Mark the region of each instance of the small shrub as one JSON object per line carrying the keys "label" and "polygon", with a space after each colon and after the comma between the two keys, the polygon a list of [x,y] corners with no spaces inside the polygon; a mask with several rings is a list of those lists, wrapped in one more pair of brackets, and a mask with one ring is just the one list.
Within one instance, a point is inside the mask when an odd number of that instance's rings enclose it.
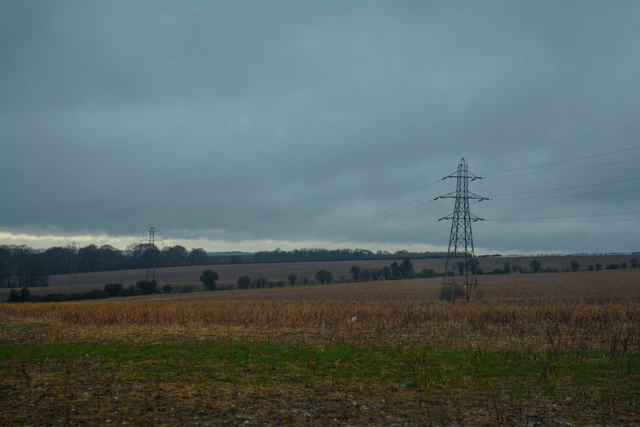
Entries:
{"label": "small shrub", "polygon": [[157,282],[154,280],[141,280],[143,281],[138,281],[136,284],[136,289],[137,293],[144,295],[149,295],[157,292]]}
{"label": "small shrub", "polygon": [[30,292],[27,287],[20,289],[20,291],[13,289],[10,292],[9,299],[6,301],[11,302],[25,302],[29,301],[30,297]]}

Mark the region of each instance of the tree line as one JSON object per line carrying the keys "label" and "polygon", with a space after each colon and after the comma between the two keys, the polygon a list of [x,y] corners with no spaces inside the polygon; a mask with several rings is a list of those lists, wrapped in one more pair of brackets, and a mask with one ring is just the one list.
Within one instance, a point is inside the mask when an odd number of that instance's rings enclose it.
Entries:
{"label": "tree line", "polygon": [[[122,250],[109,245],[98,246],[94,244],[79,248],[70,245],[65,247],[53,247],[43,251],[38,251],[24,245],[0,245],[0,288],[35,286],[46,286],[50,275],[127,269],[173,267],[200,265],[233,264],[252,262],[288,262],[404,258],[401,263],[395,262],[381,268],[371,269],[364,269],[354,266],[351,272],[351,281],[385,280],[416,277],[433,277],[441,274],[427,269],[416,273],[407,264],[409,258],[445,258],[446,253],[435,252],[415,253],[400,251],[393,253],[382,251],[374,252],[363,249],[304,249],[289,251],[274,250],[242,255],[209,255],[203,248],[194,248],[189,251],[184,246],[178,245],[161,248],[147,243],[135,243]],[[494,269],[490,274],[500,274],[520,272],[552,272],[557,270],[550,268],[543,268],[539,260],[533,260],[528,267],[518,266],[505,262],[502,269]],[[636,258],[631,258],[628,263],[588,266],[589,270],[625,268],[637,268],[638,262]],[[333,277],[323,273],[315,277],[319,283],[332,283]],[[565,271],[576,271],[582,267],[573,259],[567,266]],[[476,271],[478,275],[483,273],[476,259]],[[264,283],[253,283],[257,288]]]}
{"label": "tree line", "polygon": [[14,289],[11,290],[7,302],[51,302],[74,301],[101,299],[116,297],[121,297],[141,295],[149,295],[159,293],[179,293],[193,292],[195,289],[193,285],[174,285],[167,284],[159,288],[156,280],[142,280],[133,285],[125,286],[120,283],[109,283],[104,286],[104,289],[93,289],[83,293],[77,292],[67,294],[56,292],[43,295],[32,295],[28,288],[24,287],[20,290]]}
{"label": "tree line", "polygon": [[41,254],[26,246],[22,245],[19,246],[15,245],[8,246],[3,244],[0,248],[0,287],[15,287],[38,286],[46,286],[48,283],[48,278],[49,274],[45,257]]}
{"label": "tree line", "polygon": [[0,288],[34,286],[46,286],[50,275],[143,268],[242,263],[249,261],[250,257],[237,255],[223,256],[210,256],[203,248],[195,248],[190,251],[180,245],[165,247],[161,249],[154,245],[144,244],[130,244],[124,251],[109,245],[98,246],[94,244],[79,248],[71,246],[61,247],[52,247],[44,251],[38,251],[24,245],[0,245]]}
{"label": "tree line", "polygon": [[[533,273],[553,273],[561,271],[552,267],[543,267],[542,263],[539,260],[535,259],[530,261],[528,268],[510,263],[506,261],[503,263],[502,268],[497,268],[490,271],[489,274],[499,274],[522,273],[532,272]],[[611,263],[605,266],[600,263],[585,266],[587,271],[599,271],[603,269],[611,270],[631,268],[635,269],[640,265],[637,258],[631,258],[629,262]],[[562,272],[575,272],[585,270],[578,262],[578,261],[574,259],[563,265]],[[478,269],[478,274],[482,274],[482,269]]]}
{"label": "tree line", "polygon": [[[410,253],[403,250],[392,253],[385,251],[374,252],[363,249],[304,249],[289,251],[274,250],[242,255],[209,255],[203,248],[194,248],[189,251],[184,246],[178,245],[161,248],[147,243],[135,243],[122,250],[109,245],[98,246],[93,244],[78,248],[71,245],[62,247],[52,247],[43,251],[34,249],[24,245],[0,245],[0,287],[46,286],[50,275],[143,268],[153,268],[201,265],[279,262],[323,261],[377,259],[408,257],[416,258],[423,257],[441,257],[447,255],[442,253]],[[381,272],[384,277],[390,276],[385,272]]]}
{"label": "tree line", "polygon": [[[374,268],[364,269],[354,264],[350,270],[350,279],[342,276],[336,279],[340,283],[365,281],[388,280],[398,280],[402,279],[434,277],[439,276],[434,270],[426,268],[419,272],[415,272],[412,262],[406,257],[401,263],[395,262],[378,269]],[[315,281],[305,276],[300,278],[295,274],[291,274],[287,276],[287,281],[270,281],[262,275],[253,279],[248,275],[244,275],[239,277],[236,283],[237,289],[276,287],[321,284],[321,285],[333,283],[335,280],[333,273],[324,269],[319,269],[314,276]]]}
{"label": "tree line", "polygon": [[400,250],[392,253],[387,251],[380,250],[376,252],[364,249],[337,249],[333,250],[323,249],[298,249],[290,251],[284,251],[277,249],[272,251],[261,251],[254,254],[252,258],[254,262],[266,263],[277,262],[294,262],[327,261],[362,260],[411,258],[440,258],[448,256],[446,252],[431,252],[411,253],[405,250]]}

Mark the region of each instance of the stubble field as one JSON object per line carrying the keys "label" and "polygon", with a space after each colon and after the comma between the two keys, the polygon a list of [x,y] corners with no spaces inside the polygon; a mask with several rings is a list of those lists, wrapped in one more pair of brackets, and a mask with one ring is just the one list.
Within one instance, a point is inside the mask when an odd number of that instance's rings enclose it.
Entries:
{"label": "stubble field", "polygon": [[429,279],[170,295],[91,302],[25,304],[0,304],[0,424],[207,425],[299,425],[304,424],[327,425],[624,425],[640,423],[640,269],[593,272],[481,276],[481,300],[448,303],[439,302],[440,279]]}

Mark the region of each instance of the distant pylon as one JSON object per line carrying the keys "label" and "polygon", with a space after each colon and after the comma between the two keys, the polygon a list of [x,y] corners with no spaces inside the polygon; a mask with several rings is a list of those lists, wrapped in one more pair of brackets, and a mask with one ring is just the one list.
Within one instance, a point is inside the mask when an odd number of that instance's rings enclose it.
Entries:
{"label": "distant pylon", "polygon": [[68,245],[68,258],[69,268],[68,281],[69,285],[74,284],[72,285],[77,285],[77,260],[78,246],[76,241],[72,241],[72,243]]}
{"label": "distant pylon", "polygon": [[[455,198],[455,205],[453,213],[440,219],[451,220],[451,228],[441,299],[454,300],[459,296],[464,295],[468,301],[472,292],[477,288],[477,260],[474,253],[474,248],[471,223],[482,219],[471,214],[469,207],[469,200],[489,200],[486,198],[469,192],[469,182],[482,178],[469,172],[467,163],[464,158],[461,158],[456,172],[441,179],[456,178],[457,182],[456,191],[440,196],[434,199]],[[460,278],[455,277],[457,268]]]}
{"label": "distant pylon", "polygon": [[150,256],[151,260],[145,260],[146,268],[146,280],[151,280],[155,281],[156,259],[156,254],[157,248],[155,244],[157,239],[156,234],[160,235],[161,233],[154,227],[150,227],[148,231],[148,238],[147,249],[142,253],[149,251]]}

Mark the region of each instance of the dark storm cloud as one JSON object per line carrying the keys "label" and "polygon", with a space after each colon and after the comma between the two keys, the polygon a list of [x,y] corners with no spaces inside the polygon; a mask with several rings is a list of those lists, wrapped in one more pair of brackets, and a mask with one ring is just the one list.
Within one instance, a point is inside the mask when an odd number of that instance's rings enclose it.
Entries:
{"label": "dark storm cloud", "polygon": [[[640,158],[638,150],[557,165],[567,171],[515,176],[491,172],[611,152],[638,145],[639,125],[552,144],[540,144],[639,121],[640,30],[634,21],[640,8],[635,2],[325,2],[4,2],[0,2],[0,107],[2,230],[131,235],[152,224],[174,238],[200,238],[233,241],[268,239],[296,242],[358,243],[376,250],[388,244],[447,245],[447,226],[432,221],[453,208],[452,200],[428,202],[440,192],[451,191],[451,183],[434,182],[455,169],[459,157],[467,156],[472,171],[487,173],[487,179],[471,184],[476,193],[495,195],[495,200],[471,206],[477,215],[489,219],[543,218],[637,211],[640,194],[631,192],[575,197],[579,194],[634,190],[638,182],[601,183],[638,177],[636,161],[568,171],[572,167]],[[637,251],[637,223],[624,216],[581,218],[585,220],[626,219],[606,222],[476,222],[476,246],[498,251]],[[500,194],[583,185],[595,186],[543,193],[527,193],[528,199]],[[547,169],[519,170],[510,174],[553,170]],[[530,198],[562,195],[566,198]]]}

